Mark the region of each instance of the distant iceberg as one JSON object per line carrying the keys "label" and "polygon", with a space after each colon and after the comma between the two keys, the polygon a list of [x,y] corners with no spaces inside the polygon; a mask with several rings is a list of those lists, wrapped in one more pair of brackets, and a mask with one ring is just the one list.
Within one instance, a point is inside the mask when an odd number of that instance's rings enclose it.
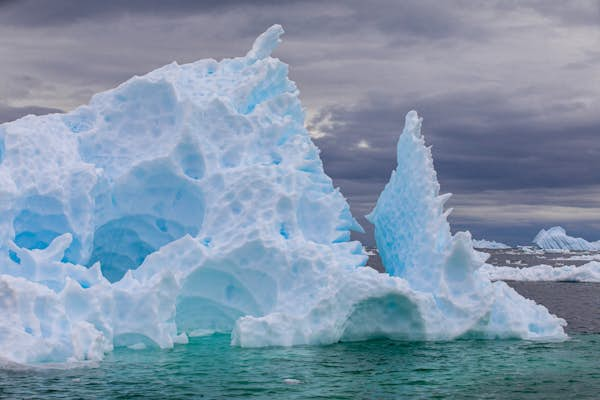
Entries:
{"label": "distant iceberg", "polygon": [[498,242],[494,241],[489,241],[484,239],[480,240],[472,239],[473,246],[476,248],[483,249],[507,249],[511,248],[511,247],[503,243]]}
{"label": "distant iceberg", "polygon": [[421,119],[411,111],[398,144],[398,167],[370,217],[376,227],[378,245],[390,275],[364,267],[367,257],[360,242],[350,241],[350,232],[363,230],[351,214],[348,203],[323,170],[318,150],[304,127],[304,114],[295,84],[288,79],[288,65],[270,56],[284,30],[277,24],[259,36],[245,57],[215,61],[209,59],[183,65],[172,63],[93,97],[89,104],[62,115],[28,116],[0,127],[0,358],[13,363],[38,363],[98,360],[115,347],[167,348],[188,342],[188,337],[220,332],[231,333],[231,344],[249,347],[277,345],[322,344],[384,337],[395,339],[450,339],[469,334],[489,338],[564,339],[563,321],[500,282],[492,284],[480,268],[484,260],[473,250],[469,233],[451,235],[438,185],[430,153],[420,133]]}
{"label": "distant iceberg", "polygon": [[577,238],[567,235],[566,230],[558,225],[547,230],[542,229],[532,241],[541,248],[545,250],[568,250],[591,251],[600,251],[600,241],[590,242],[582,238]]}
{"label": "distant iceberg", "polygon": [[579,282],[600,282],[600,263],[595,261],[579,266],[572,265],[559,267],[553,267],[549,265],[540,265],[524,268],[520,268],[501,266],[494,266],[487,264],[482,267],[482,271],[486,273],[490,279],[494,280],[525,281],[556,281]]}

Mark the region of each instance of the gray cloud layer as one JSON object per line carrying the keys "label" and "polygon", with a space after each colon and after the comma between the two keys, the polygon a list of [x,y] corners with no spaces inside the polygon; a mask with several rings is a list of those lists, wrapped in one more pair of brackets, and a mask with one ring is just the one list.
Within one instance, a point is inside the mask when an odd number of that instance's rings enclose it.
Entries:
{"label": "gray cloud layer", "polygon": [[326,170],[346,194],[357,216],[369,211],[395,165],[395,145],[406,111],[416,108],[424,118],[425,138],[432,144],[442,190],[456,193],[451,203],[455,228],[470,229],[476,236],[524,244],[544,225],[560,224],[589,239],[600,239],[600,169],[597,164],[600,154],[600,73],[600,1],[401,1],[290,2],[270,1],[107,1],[101,2],[66,0],[44,1],[0,1],[0,122],[26,114],[67,110],[87,101],[93,93],[110,88],[134,74],[141,74],[173,60],[184,62],[206,57],[221,58],[245,54],[255,36],[274,22],[283,24],[287,33],[276,55],[291,64],[291,77],[298,83],[308,118],[307,124],[321,150]]}

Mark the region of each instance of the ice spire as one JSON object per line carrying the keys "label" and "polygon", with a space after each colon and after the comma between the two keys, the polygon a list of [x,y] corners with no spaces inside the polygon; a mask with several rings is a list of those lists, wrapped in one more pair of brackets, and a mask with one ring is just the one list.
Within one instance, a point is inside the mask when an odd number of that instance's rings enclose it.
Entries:
{"label": "ice spire", "polygon": [[[405,279],[413,290],[432,295],[438,314],[432,313],[429,328],[429,334],[442,327],[436,337],[456,337],[468,333],[496,337],[519,336],[529,338],[552,337],[565,337],[561,325],[565,322],[551,315],[545,308],[525,299],[503,282],[492,283],[480,270],[486,259],[474,250],[469,232],[459,232],[452,236],[444,205],[450,195],[441,195],[430,147],[426,146],[421,131],[422,120],[414,110],[407,114],[404,130],[399,139],[397,151],[398,165],[377,202],[375,209],[367,217],[375,226],[375,237],[382,260],[388,273]],[[515,315],[514,309],[519,309],[522,315]]]}
{"label": "ice spire", "polygon": [[420,286],[429,286],[435,283],[429,277],[438,275],[434,272],[440,269],[452,245],[452,239],[444,205],[450,195],[439,195],[439,186],[430,147],[426,146],[421,131],[422,120],[415,111],[410,111],[406,116],[405,127],[398,141],[397,152],[398,165],[381,195],[374,209],[366,218],[375,225],[375,235],[379,251],[387,271],[392,275],[404,277]]}

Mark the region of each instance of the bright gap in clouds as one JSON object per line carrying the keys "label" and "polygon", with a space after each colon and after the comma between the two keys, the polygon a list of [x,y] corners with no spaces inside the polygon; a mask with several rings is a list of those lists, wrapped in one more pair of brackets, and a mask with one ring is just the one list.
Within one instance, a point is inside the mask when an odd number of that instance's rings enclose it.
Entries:
{"label": "bright gap in clouds", "polygon": [[360,149],[369,149],[370,147],[370,145],[366,140],[362,139],[358,142],[357,147]]}

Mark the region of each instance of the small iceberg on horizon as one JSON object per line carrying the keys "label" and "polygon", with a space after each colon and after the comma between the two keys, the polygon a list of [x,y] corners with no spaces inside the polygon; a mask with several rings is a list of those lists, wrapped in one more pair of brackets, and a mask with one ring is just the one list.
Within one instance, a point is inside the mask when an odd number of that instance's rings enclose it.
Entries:
{"label": "small iceberg on horizon", "polygon": [[564,228],[559,226],[556,226],[546,230],[542,228],[532,241],[543,250],[565,250],[588,251],[600,251],[600,240],[598,241],[590,242],[582,238],[574,237],[569,236]]}
{"label": "small iceberg on horizon", "polygon": [[514,281],[535,281],[558,282],[583,282],[596,283],[600,282],[600,262],[594,261],[579,266],[571,265],[560,266],[552,267],[554,266],[544,264],[521,268],[505,266],[495,266],[487,264],[482,267],[482,271],[486,273],[491,280]]}
{"label": "small iceberg on horizon", "polygon": [[484,239],[479,240],[475,239],[472,239],[473,246],[476,248],[481,249],[510,249],[511,247],[503,243],[495,241],[491,241]]}
{"label": "small iceberg on horizon", "polygon": [[431,154],[421,134],[421,119],[411,110],[398,143],[398,165],[369,218],[375,225],[377,243],[388,274],[364,267],[368,257],[360,242],[350,240],[350,231],[362,231],[342,194],[325,173],[318,152],[304,125],[304,114],[296,85],[288,79],[288,66],[270,55],[284,30],[276,24],[259,36],[246,56],[218,61],[208,59],[182,65],[173,63],[95,95],[89,103],[65,114],[29,116],[0,126],[0,358],[4,363],[37,364],[99,360],[116,346],[135,348],[168,348],[188,342],[188,337],[211,333],[231,333],[231,344],[244,347],[315,345],[380,338],[407,340],[436,340],[473,336],[485,338],[565,339],[565,321],[550,314],[547,309],[523,297],[502,282],[492,283],[480,269],[485,260],[473,249],[469,232],[451,235],[444,204],[449,195],[441,196]]}

